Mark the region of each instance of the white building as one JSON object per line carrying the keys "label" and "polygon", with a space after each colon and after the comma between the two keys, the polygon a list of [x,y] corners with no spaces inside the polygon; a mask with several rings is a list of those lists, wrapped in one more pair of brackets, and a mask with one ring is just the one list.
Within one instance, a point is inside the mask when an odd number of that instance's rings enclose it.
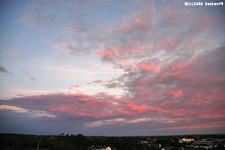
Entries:
{"label": "white building", "polygon": [[110,150],[112,149],[108,146],[102,146],[104,147],[100,146],[91,146],[91,148],[90,146],[88,150]]}

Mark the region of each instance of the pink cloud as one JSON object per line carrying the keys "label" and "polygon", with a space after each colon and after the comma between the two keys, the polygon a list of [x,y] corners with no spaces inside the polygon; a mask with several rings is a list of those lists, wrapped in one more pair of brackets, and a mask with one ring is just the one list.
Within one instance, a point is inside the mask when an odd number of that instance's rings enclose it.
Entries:
{"label": "pink cloud", "polygon": [[[56,51],[61,53],[65,53],[67,52],[59,48],[61,47],[58,46],[50,46],[55,49],[56,49]],[[65,42],[65,44],[66,44],[66,43]],[[65,45],[64,44],[64,46],[65,46]]]}
{"label": "pink cloud", "polygon": [[165,49],[166,50],[173,50],[177,47],[179,47],[179,44],[177,39],[174,39],[170,37],[165,37],[161,38],[159,43],[157,43],[155,44],[161,48]]}
{"label": "pink cloud", "polygon": [[55,115],[59,115],[64,113],[70,116],[89,117],[94,118],[111,117],[115,116],[126,115],[130,116],[132,115],[136,116],[143,113],[151,111],[167,112],[167,111],[157,107],[141,105],[135,102],[127,101],[121,101],[121,104],[115,104],[115,101],[119,101],[114,96],[106,93],[99,94],[95,96],[91,96],[80,94],[70,94],[54,93],[56,94],[38,95],[21,97],[14,99],[11,101],[6,101],[7,105],[11,105],[28,109],[45,111],[50,113],[54,113]]}
{"label": "pink cloud", "polygon": [[59,46],[50,46],[53,48],[60,49]]}
{"label": "pink cloud", "polygon": [[114,32],[112,30],[102,29],[101,30],[101,31],[108,34],[112,34]]}
{"label": "pink cloud", "polygon": [[144,53],[144,50],[142,49],[137,49],[133,47],[129,47],[131,48],[122,48],[118,50],[120,54],[124,55],[125,54],[129,54],[129,56],[136,55],[136,54],[140,54]]}
{"label": "pink cloud", "polygon": [[117,51],[114,49],[106,49],[104,50],[99,50],[97,53],[100,58],[107,59],[111,59],[116,56]]}
{"label": "pink cloud", "polygon": [[[151,48],[151,45],[144,45],[140,48],[143,49],[147,49]],[[150,33],[149,35],[151,35]]]}
{"label": "pink cloud", "polygon": [[18,61],[21,56],[25,56],[22,52],[14,50],[14,51],[3,52],[1,55],[6,56],[11,56],[17,59]]}
{"label": "pink cloud", "polygon": [[[59,116],[63,113],[65,113],[65,115],[72,116],[86,117],[97,118],[113,116],[115,116],[117,112],[113,113],[112,113],[115,108],[116,105],[112,103],[113,102],[107,98],[113,99],[112,98],[114,99],[114,95],[113,97],[108,97],[107,95],[103,96],[107,99],[98,99],[94,97],[82,94],[72,94],[52,93],[44,95],[39,95],[20,97],[13,100],[15,103],[11,106],[17,106],[23,108],[35,110],[39,110],[49,112]],[[104,108],[107,108],[111,111],[105,111]],[[19,102],[16,100],[20,99],[21,101]],[[63,105],[62,103],[63,100]]]}
{"label": "pink cloud", "polygon": [[[156,21],[155,14],[152,14],[151,17],[147,18],[146,17],[142,17],[144,13],[147,13],[145,12],[141,12],[143,13],[132,15],[136,18],[133,18],[133,20],[129,20],[117,28],[117,31],[115,33],[119,34],[124,33],[133,33],[138,31],[139,32],[149,31],[152,27],[153,24],[157,22]],[[149,11],[151,11],[150,9]]]}
{"label": "pink cloud", "polygon": [[181,96],[180,95],[184,92],[181,90],[177,90],[179,91],[166,91],[167,94],[169,94],[173,95],[173,97]]}
{"label": "pink cloud", "polygon": [[74,84],[70,86],[69,89],[82,87],[82,86]]}
{"label": "pink cloud", "polygon": [[123,58],[119,58],[118,60],[123,63],[129,63],[129,61],[127,59]]}
{"label": "pink cloud", "polygon": [[69,32],[67,31],[62,31],[61,34],[67,34]]}
{"label": "pink cloud", "polygon": [[89,50],[88,49],[88,53],[92,55],[93,53],[94,55],[94,52]]}
{"label": "pink cloud", "polygon": [[142,70],[151,71],[152,71],[156,72],[156,68],[155,70],[156,67],[156,64],[152,64],[148,65],[148,64],[143,63],[139,65],[138,65]]}
{"label": "pink cloud", "polygon": [[67,48],[69,48],[68,44],[66,43],[62,43],[60,44]]}
{"label": "pink cloud", "polygon": [[71,32],[78,31],[80,29],[74,28],[72,28],[68,31]]}
{"label": "pink cloud", "polygon": [[126,24],[124,24],[118,28],[118,29],[122,31],[127,32],[131,30],[132,30],[133,27],[132,24],[128,23]]}
{"label": "pink cloud", "polygon": [[72,32],[79,31],[81,29],[73,28],[66,27],[64,28],[68,30],[67,31],[63,31],[60,33],[64,34],[67,34]]}
{"label": "pink cloud", "polygon": [[33,77],[30,77],[30,80],[35,81],[36,81],[38,80]]}
{"label": "pink cloud", "polygon": [[133,20],[135,23],[141,23],[141,19],[137,18]]}
{"label": "pink cloud", "polygon": [[104,83],[106,81],[102,80],[95,80],[90,83]]}

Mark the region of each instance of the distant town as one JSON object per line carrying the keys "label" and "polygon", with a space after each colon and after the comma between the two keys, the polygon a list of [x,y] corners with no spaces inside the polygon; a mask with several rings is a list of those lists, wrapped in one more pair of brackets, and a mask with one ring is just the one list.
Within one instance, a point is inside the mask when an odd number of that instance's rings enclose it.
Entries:
{"label": "distant town", "polygon": [[225,150],[225,135],[223,134],[197,135],[193,134],[192,135],[160,136],[99,136],[85,136],[81,134],[73,135],[74,134],[69,135],[63,133],[59,135],[35,135],[13,134],[0,134],[1,143],[0,148],[2,150]]}

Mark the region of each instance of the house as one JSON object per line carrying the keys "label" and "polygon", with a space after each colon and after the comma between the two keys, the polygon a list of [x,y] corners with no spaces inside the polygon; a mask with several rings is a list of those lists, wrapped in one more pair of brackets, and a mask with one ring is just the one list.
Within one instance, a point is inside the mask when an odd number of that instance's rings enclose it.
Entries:
{"label": "house", "polygon": [[100,145],[94,146],[94,145],[90,147],[89,146],[88,150],[110,150],[112,149],[108,146],[98,146]]}

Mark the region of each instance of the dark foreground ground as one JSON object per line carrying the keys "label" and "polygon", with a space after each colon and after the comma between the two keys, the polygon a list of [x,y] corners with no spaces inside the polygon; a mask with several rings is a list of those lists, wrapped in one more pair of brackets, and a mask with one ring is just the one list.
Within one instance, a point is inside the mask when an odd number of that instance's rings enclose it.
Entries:
{"label": "dark foreground ground", "polygon": [[[0,149],[3,150],[64,150],[94,150],[93,146],[94,147],[99,146],[97,147],[109,146],[113,150],[190,150],[194,149],[201,150],[207,149],[216,150],[225,150],[224,146],[225,144],[225,135],[221,134],[222,135],[197,135],[163,136],[141,136],[117,137],[95,136],[83,136],[82,134],[72,135],[74,134],[68,135],[63,134],[59,135],[34,135],[12,134],[0,134]],[[195,141],[187,142],[181,142],[183,138],[189,139],[193,139]],[[200,140],[200,144],[198,143]]]}

